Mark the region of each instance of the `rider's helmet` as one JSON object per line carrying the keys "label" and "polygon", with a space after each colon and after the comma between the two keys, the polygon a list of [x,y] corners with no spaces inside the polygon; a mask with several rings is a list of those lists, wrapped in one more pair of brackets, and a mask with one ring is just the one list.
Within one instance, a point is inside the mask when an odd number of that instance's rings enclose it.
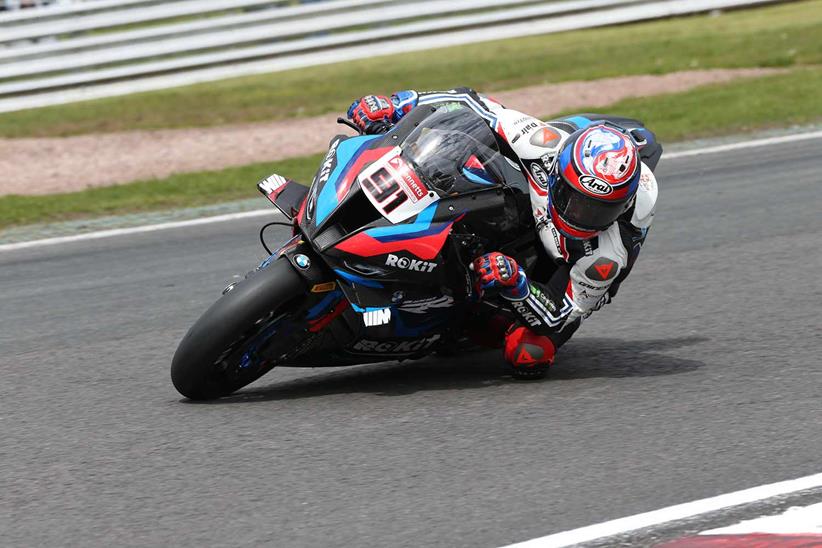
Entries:
{"label": "rider's helmet", "polygon": [[638,148],[631,136],[624,129],[603,122],[586,127],[571,134],[561,148],[549,180],[549,214],[556,228],[565,236],[575,239],[589,239],[608,227],[632,205],[639,183],[641,168]]}

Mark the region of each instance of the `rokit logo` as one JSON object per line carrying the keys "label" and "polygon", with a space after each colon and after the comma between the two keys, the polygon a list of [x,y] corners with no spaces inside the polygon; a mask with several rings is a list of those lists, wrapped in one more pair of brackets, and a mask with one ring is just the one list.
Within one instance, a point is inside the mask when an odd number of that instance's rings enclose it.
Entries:
{"label": "rokit logo", "polygon": [[613,188],[611,185],[604,181],[588,175],[579,176],[580,185],[585,189],[593,194],[604,196],[613,193]]}
{"label": "rokit logo", "polygon": [[358,341],[351,349],[352,351],[361,352],[385,354],[396,353],[411,353],[421,351],[429,348],[440,339],[440,335],[436,334],[429,337],[421,339],[405,341],[385,341],[363,340]]}
{"label": "rokit logo", "polygon": [[453,306],[454,300],[452,297],[445,295],[442,296],[412,301],[406,301],[399,307],[402,311],[415,314],[424,314],[433,309],[449,308]]}
{"label": "rokit logo", "polygon": [[536,327],[542,324],[534,313],[527,307],[523,301],[512,301],[512,305],[519,315],[532,327]]}
{"label": "rokit logo", "polygon": [[336,150],[340,141],[335,141],[331,146],[328,151],[320,171],[317,182],[318,184],[322,184],[326,182],[330,176],[333,166],[334,168],[336,157]]}
{"label": "rokit logo", "polygon": [[389,254],[384,265],[396,268],[413,271],[430,273],[437,265],[437,263],[413,259],[409,259],[405,257],[399,257],[393,254]]}

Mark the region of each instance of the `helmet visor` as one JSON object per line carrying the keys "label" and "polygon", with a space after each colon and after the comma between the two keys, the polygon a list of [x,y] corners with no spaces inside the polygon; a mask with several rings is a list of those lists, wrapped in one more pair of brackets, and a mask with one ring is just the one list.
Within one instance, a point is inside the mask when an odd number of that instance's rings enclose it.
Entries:
{"label": "helmet visor", "polygon": [[577,228],[587,230],[603,230],[612,224],[625,210],[625,202],[604,202],[585,196],[560,179],[550,186],[551,202],[556,212],[568,223]]}

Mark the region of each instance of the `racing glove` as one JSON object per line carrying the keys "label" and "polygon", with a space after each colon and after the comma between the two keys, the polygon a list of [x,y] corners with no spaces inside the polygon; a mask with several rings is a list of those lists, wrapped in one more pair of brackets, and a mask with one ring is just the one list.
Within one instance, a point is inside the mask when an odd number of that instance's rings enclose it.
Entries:
{"label": "racing glove", "polygon": [[349,108],[347,114],[350,119],[366,134],[379,134],[384,133],[390,129],[394,121],[395,113],[395,108],[393,103],[387,96],[367,95],[353,102]]}
{"label": "racing glove", "polygon": [[477,277],[476,284],[479,295],[499,293],[505,299],[515,301],[526,299],[529,293],[528,281],[524,270],[518,265],[514,259],[498,252],[493,252],[481,256],[474,260],[470,267],[475,273]]}

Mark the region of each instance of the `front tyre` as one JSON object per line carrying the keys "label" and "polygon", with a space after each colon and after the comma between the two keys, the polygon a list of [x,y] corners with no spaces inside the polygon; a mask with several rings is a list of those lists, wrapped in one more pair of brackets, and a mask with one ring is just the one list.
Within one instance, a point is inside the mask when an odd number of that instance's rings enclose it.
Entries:
{"label": "front tyre", "polygon": [[266,330],[271,330],[272,323],[287,313],[291,302],[305,295],[305,286],[302,279],[285,258],[279,258],[265,268],[253,272],[244,280],[235,285],[206,311],[189,330],[180,343],[172,360],[171,377],[175,388],[185,397],[195,400],[207,400],[227,395],[254,381],[274,367],[275,363],[259,359],[250,360],[248,347]]}

